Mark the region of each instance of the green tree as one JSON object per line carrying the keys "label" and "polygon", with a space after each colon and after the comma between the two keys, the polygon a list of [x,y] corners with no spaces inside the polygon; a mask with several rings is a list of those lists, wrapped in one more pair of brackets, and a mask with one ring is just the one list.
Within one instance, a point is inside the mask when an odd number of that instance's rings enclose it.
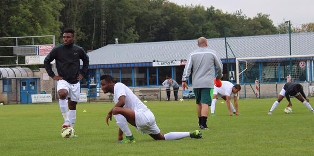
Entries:
{"label": "green tree", "polygon": [[60,3],[60,0],[4,0],[0,2],[0,8],[1,12],[0,16],[1,22],[0,32],[0,36],[26,36],[37,35],[35,36],[42,35],[59,35],[60,26],[63,24],[59,21],[60,11],[63,7],[62,3]]}
{"label": "green tree", "polygon": [[[288,34],[289,32],[289,25],[287,21],[285,23],[285,21],[281,23],[277,26],[277,32],[280,34]],[[292,22],[291,25],[291,32],[300,32],[299,28],[294,27]]]}
{"label": "green tree", "polygon": [[308,23],[306,24],[302,24],[300,30],[299,28],[299,32],[314,32],[314,23]]}
{"label": "green tree", "polygon": [[269,19],[269,15],[264,14],[260,13],[258,13],[252,20],[253,27],[252,32],[255,28],[255,32],[254,35],[264,35],[275,34],[277,31],[276,27],[273,24],[272,20]]}
{"label": "green tree", "polygon": [[62,0],[63,5],[65,6],[61,11],[61,15],[60,20],[63,24],[61,30],[59,29],[60,33],[61,31],[67,28],[71,28],[75,30],[76,37],[76,41],[82,46],[80,43],[83,43],[87,38],[86,33],[82,28],[84,24],[89,24],[91,27],[91,20],[94,17],[89,14],[90,18],[87,20],[83,21],[84,14],[85,16],[89,10],[88,8],[94,8],[94,7],[91,0]]}
{"label": "green tree", "polygon": [[[59,32],[62,23],[59,21],[60,11],[63,7],[63,4],[58,0],[0,0],[0,37],[10,37],[31,36],[54,35],[58,37],[60,33]],[[13,55],[13,51],[12,48],[0,48],[0,56],[6,56]],[[19,40],[19,44],[31,44],[31,38],[22,40],[24,39]],[[15,45],[15,41],[6,40],[0,43],[3,45]],[[0,63],[3,64],[8,64],[15,63],[15,60],[6,59]],[[46,41],[39,40],[36,44],[44,43],[48,44]]]}
{"label": "green tree", "polygon": [[108,11],[107,20],[107,39],[108,43],[113,43],[115,42],[115,38],[119,38],[119,43],[131,43],[136,42],[139,40],[139,36],[136,27],[136,18],[141,15],[141,7],[145,7],[145,3],[149,2],[146,0],[141,1],[135,0],[107,0],[106,2],[106,6]]}

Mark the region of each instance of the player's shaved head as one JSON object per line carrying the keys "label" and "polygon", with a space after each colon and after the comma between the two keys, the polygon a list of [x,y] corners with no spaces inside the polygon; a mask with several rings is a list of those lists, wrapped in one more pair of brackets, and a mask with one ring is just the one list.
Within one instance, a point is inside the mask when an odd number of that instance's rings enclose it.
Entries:
{"label": "player's shaved head", "polygon": [[202,37],[198,38],[198,46],[201,47],[207,47],[208,45],[207,39],[205,37]]}

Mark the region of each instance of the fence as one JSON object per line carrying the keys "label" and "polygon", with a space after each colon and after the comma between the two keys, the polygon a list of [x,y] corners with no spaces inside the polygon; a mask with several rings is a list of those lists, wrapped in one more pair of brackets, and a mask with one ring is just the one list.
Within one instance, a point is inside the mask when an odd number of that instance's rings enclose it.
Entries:
{"label": "fence", "polygon": [[[245,84],[241,85],[241,90],[239,93],[240,98],[276,98],[280,92],[285,83],[271,83],[273,84],[267,83],[260,83],[256,84]],[[314,94],[314,86],[311,86],[311,83],[305,82],[303,83],[299,83],[302,84],[305,94],[305,95],[309,96],[313,96]]]}
{"label": "fence", "polygon": [[[260,83],[254,84],[249,83],[245,84],[241,84],[241,90],[239,93],[239,98],[243,99],[244,98],[276,98],[280,92],[285,83]],[[165,88],[161,87],[158,87],[154,88],[131,88],[132,91],[142,100],[164,101],[168,100],[167,99],[166,92]],[[89,98],[89,101],[112,101],[113,97],[113,95],[108,93],[109,94],[104,94],[100,89],[99,95],[101,96],[93,98]],[[311,85],[313,84],[306,82],[305,82],[299,84],[302,84],[304,91],[307,96],[314,96],[314,86]],[[181,99],[190,100],[187,98],[183,98],[183,92],[182,88],[180,88],[178,94],[178,98]],[[174,98],[174,94],[172,89],[171,91],[171,99],[173,102]],[[190,88],[190,90],[194,90],[192,89]]]}
{"label": "fence", "polygon": [[[163,87],[157,87],[143,88],[137,87],[135,88],[131,88],[131,89],[135,95],[136,95],[142,100],[162,101],[166,101],[167,100],[166,89]],[[104,94],[102,90],[99,90],[96,94],[100,95],[96,97],[88,97],[88,101],[112,101],[113,97],[113,95],[109,93],[105,94]],[[178,99],[184,98],[183,97],[183,90],[181,89],[179,89],[178,94]],[[171,88],[171,93],[170,100],[173,101],[175,100],[174,96],[174,92]],[[87,94],[89,95],[93,95],[96,90],[90,90],[92,91]]]}

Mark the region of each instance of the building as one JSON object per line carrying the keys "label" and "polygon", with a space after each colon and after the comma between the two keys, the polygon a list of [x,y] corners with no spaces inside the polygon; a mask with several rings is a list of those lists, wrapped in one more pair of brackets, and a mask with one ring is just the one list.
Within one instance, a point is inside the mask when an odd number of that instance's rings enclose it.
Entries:
{"label": "building", "polygon": [[[244,85],[251,85],[257,83],[284,83],[287,75],[291,75],[295,81],[300,81],[313,82],[313,63],[314,45],[314,33],[293,33],[290,38],[288,34],[284,34],[253,36],[222,38],[208,39],[209,43],[209,48],[214,49],[222,60],[224,67],[224,79]],[[114,44],[103,47],[93,51],[88,54],[90,58],[90,73],[91,81],[97,93],[100,87],[99,82],[100,75],[105,74],[109,74],[116,78],[120,81],[131,87],[147,87],[149,88],[160,87],[166,76],[170,76],[180,83],[185,61],[190,53],[197,48],[197,41],[195,40],[168,41],[164,42],[137,43],[125,44]],[[256,95],[257,90],[252,93]]]}
{"label": "building", "polygon": [[[254,65],[243,74],[239,81],[240,84],[249,83],[254,83],[256,79],[262,82],[283,82],[285,77],[292,74],[292,70],[296,71],[301,61],[305,65],[308,72],[292,75],[295,80],[312,82],[313,78],[313,60],[308,55],[314,55],[314,33],[293,33],[290,39],[288,34],[265,35],[259,36],[236,37],[222,38],[208,39],[209,43],[209,48],[213,49],[217,51],[217,55],[221,58],[224,65],[224,75],[226,80],[237,81],[231,76],[236,76],[241,71],[236,71],[236,58],[251,58],[250,63],[254,62]],[[103,47],[88,53],[90,60],[90,75],[94,83],[98,84],[100,75],[105,74],[109,74],[131,87],[151,87],[160,86],[166,76],[170,76],[180,83],[182,74],[184,67],[184,60],[186,60],[190,52],[197,48],[197,41],[196,40],[189,40],[143,43],[121,44],[114,44]],[[274,76],[273,72],[282,74]],[[243,62],[239,62],[239,66],[243,66]],[[270,69],[274,71],[265,71]],[[291,45],[289,41],[291,38]],[[282,56],[289,56],[285,58]]]}
{"label": "building", "polygon": [[[293,33],[290,38],[288,34],[236,37],[208,39],[210,48],[215,50],[222,61],[224,66],[224,79],[236,83],[240,83],[243,87],[239,97],[275,97],[282,86],[286,81],[286,76],[290,75],[295,80],[303,83],[307,92],[314,95],[314,90],[311,86],[314,76],[313,66],[314,64],[314,32],[307,33]],[[124,83],[133,89],[139,96],[144,97],[140,90],[159,90],[158,98],[163,100],[165,96],[161,85],[167,76],[170,76],[180,84],[185,62],[190,52],[197,48],[197,39],[192,40],[188,40],[157,42],[122,44],[114,44],[108,45],[88,53],[90,58],[89,77],[88,81],[82,83],[82,92],[88,92],[89,97],[100,99],[105,98],[110,98],[110,95],[106,97],[100,93],[100,76],[104,74],[111,74],[116,80]],[[38,81],[37,93],[44,91],[51,94],[55,98],[55,84],[51,78],[50,79],[42,68],[40,72],[36,72],[32,77]],[[3,70],[0,70],[0,87],[2,95],[10,94],[6,85],[22,78],[10,76],[3,76]],[[20,97],[15,97],[17,104],[21,102]],[[16,91],[18,96],[20,96],[20,91]],[[19,81],[16,86],[21,86]],[[152,95],[156,95],[155,91]],[[11,98],[7,96],[4,98]]]}

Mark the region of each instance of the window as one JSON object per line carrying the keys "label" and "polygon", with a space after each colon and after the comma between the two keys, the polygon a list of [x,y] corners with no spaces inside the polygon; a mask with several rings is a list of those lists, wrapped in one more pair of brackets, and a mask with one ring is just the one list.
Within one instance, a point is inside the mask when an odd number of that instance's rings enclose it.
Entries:
{"label": "window", "polygon": [[3,79],[3,92],[12,92],[12,80],[10,79]]}
{"label": "window", "polygon": [[185,66],[176,66],[175,69],[176,72],[174,73],[176,74],[174,78],[179,84],[181,84],[182,78],[183,73]]}
{"label": "window", "polygon": [[168,66],[166,67],[161,67],[157,68],[159,69],[159,77],[158,82],[159,80],[159,85],[161,85],[164,80],[168,77],[172,77],[172,69],[171,71],[172,67]]}
{"label": "window", "polygon": [[149,70],[149,76],[148,74],[149,78],[149,85],[157,85],[157,77],[156,68],[152,67],[150,67]]}
{"label": "window", "polygon": [[127,86],[132,86],[133,82],[132,84],[132,68],[123,68],[121,69],[122,73],[121,82],[125,84]]}
{"label": "window", "polygon": [[112,69],[112,75],[111,75],[116,82],[121,82],[120,75],[120,69],[116,68],[114,69]]}
{"label": "window", "polygon": [[135,86],[147,86],[147,68],[145,67],[137,67],[139,68],[135,68]]}
{"label": "window", "polygon": [[100,75],[111,75],[111,69],[100,69]]}

